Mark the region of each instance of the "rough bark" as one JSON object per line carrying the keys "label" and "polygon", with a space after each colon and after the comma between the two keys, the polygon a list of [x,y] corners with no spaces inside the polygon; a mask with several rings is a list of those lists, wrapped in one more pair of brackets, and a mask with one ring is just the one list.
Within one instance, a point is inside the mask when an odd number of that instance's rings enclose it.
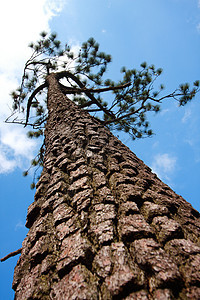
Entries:
{"label": "rough bark", "polygon": [[124,145],[96,120],[65,97],[60,90],[53,74],[48,77],[49,88],[48,95],[48,103],[49,115],[45,132],[45,141],[46,151],[43,171],[38,183],[34,202],[29,206],[26,225],[30,230],[23,243],[21,255],[15,269],[13,285],[16,299],[128,299],[200,299],[200,215],[192,206],[157,178],[155,174]]}

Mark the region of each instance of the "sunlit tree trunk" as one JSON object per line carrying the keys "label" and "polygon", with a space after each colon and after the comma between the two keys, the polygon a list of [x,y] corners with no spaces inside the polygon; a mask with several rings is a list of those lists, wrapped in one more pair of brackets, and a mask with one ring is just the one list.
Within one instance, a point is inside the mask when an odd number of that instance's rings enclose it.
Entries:
{"label": "sunlit tree trunk", "polygon": [[60,90],[53,73],[48,78],[48,107],[49,113],[45,133],[45,149],[44,167],[37,186],[34,203],[29,206],[26,225],[30,230],[22,245],[22,253],[15,269],[13,287],[17,299],[158,299],[200,299],[200,249],[198,245],[200,233],[200,221],[199,213],[188,203],[157,178],[155,174],[124,145],[96,120],[69,100]]}

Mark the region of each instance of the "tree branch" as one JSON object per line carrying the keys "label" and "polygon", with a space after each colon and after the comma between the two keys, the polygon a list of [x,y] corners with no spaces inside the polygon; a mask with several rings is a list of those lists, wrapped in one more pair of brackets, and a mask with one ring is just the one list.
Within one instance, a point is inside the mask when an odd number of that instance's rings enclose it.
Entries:
{"label": "tree branch", "polygon": [[27,125],[34,127],[32,128],[36,129],[40,128],[41,124],[45,122],[47,119],[48,118],[45,118],[39,122],[37,123],[24,123],[26,122],[22,120],[18,120],[15,118],[14,120],[10,121],[9,120],[10,117],[8,117],[5,121],[5,123],[13,124],[17,124],[24,125],[29,126]]}
{"label": "tree branch", "polygon": [[78,106],[80,107],[78,108],[83,108],[88,107],[93,104],[93,103],[92,99],[91,101],[88,101],[88,102]]}
{"label": "tree branch", "polygon": [[101,111],[100,107],[99,109],[86,109],[87,112],[96,112]]}
{"label": "tree branch", "polygon": [[67,94],[73,93],[71,94],[80,93],[85,93],[87,91],[91,93],[99,93],[103,92],[116,90],[125,88],[131,85],[131,82],[130,82],[122,85],[121,85],[113,87],[109,87],[96,89],[91,89],[93,88],[87,89],[86,87],[82,88],[75,88],[67,87],[61,84],[63,91]]}
{"label": "tree branch", "polygon": [[34,90],[33,92],[29,98],[27,104],[26,120],[24,128],[25,127],[27,126],[30,112],[30,108],[32,103],[32,101],[37,94],[38,93],[43,89],[46,87],[47,87],[47,83],[46,82],[44,83]]}
{"label": "tree branch", "polygon": [[141,107],[136,110],[132,112],[130,112],[126,114],[116,118],[113,120],[109,120],[104,122],[104,126],[105,125],[109,124],[115,121],[119,121],[134,114],[136,114],[143,109],[144,109],[144,104],[146,100],[143,100],[142,105],[141,103]]}
{"label": "tree branch", "polygon": [[69,78],[70,78],[77,83],[80,87],[80,88],[84,90],[84,92],[93,102],[95,104],[105,113],[110,116],[110,117],[115,118],[115,114],[108,110],[99,103],[96,98],[92,95],[90,91],[86,89],[84,85],[76,76],[71,73],[67,71],[63,71],[55,74],[57,79],[60,79],[64,77]]}
{"label": "tree branch", "polygon": [[6,260],[11,257],[18,255],[20,252],[21,254],[22,248],[19,249],[10,253],[4,257],[0,259],[1,263],[2,262]]}
{"label": "tree branch", "polygon": [[175,98],[173,99],[177,100],[175,97],[185,96],[184,95],[183,93],[176,93],[176,91],[172,93],[162,97],[158,99],[152,98],[154,97],[149,97],[149,99],[156,102],[160,102],[161,104],[161,101],[167,98]]}

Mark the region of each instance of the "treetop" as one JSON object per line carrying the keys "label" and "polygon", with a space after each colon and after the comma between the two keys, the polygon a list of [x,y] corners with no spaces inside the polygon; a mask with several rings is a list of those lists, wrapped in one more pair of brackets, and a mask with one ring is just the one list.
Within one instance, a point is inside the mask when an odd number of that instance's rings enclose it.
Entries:
{"label": "treetop", "polygon": [[[41,32],[39,40],[34,43],[30,43],[29,46],[32,50],[32,54],[25,64],[20,85],[16,90],[11,93],[13,100],[13,112],[5,121],[9,123],[17,123],[32,127],[32,130],[27,133],[30,138],[37,138],[43,135],[43,131],[48,115],[47,104],[48,76],[53,73],[59,85],[60,89],[65,95],[69,95],[71,100],[75,102],[79,107],[87,111],[94,116],[104,125],[108,127],[112,130],[121,130],[130,134],[133,139],[149,136],[153,134],[147,119],[147,113],[152,111],[156,113],[160,111],[160,106],[165,99],[175,99],[181,107],[193,99],[200,88],[200,81],[195,81],[191,89],[188,83],[180,84],[178,88],[167,94],[163,94],[164,85],[162,84],[156,89],[158,79],[162,73],[162,68],[157,68],[153,65],[149,65],[145,62],[141,63],[139,70],[121,67],[122,79],[116,82],[106,77],[106,72],[109,64],[112,60],[111,55],[101,51],[99,45],[94,38],[90,38],[80,46],[78,51],[68,44],[62,45],[58,39],[56,33],[51,33]],[[38,154],[32,161],[32,166],[42,165],[44,153],[44,144],[42,144]],[[111,92],[107,103],[101,96],[105,92]],[[28,170],[23,175],[27,176]],[[36,185],[33,183],[32,188]]]}
{"label": "treetop", "polygon": [[[133,139],[152,135],[152,131],[147,120],[147,112],[151,111],[158,112],[162,101],[166,99],[175,99],[182,106],[192,99],[199,90],[199,81],[195,81],[191,90],[188,83],[180,85],[176,90],[169,94],[163,95],[164,85],[160,84],[159,88],[155,90],[155,82],[162,73],[162,68],[157,68],[153,65],[149,65],[145,62],[141,63],[139,70],[122,67],[121,71],[122,75],[122,79],[117,82],[105,77],[108,65],[112,60],[111,55],[105,53],[99,50],[100,46],[92,37],[82,44],[78,51],[74,51],[73,47],[67,44],[63,47],[61,43],[57,38],[57,33],[48,34],[43,31],[40,35],[41,39],[34,43],[30,43],[29,46],[32,50],[32,55],[26,63],[24,69],[20,87],[11,93],[13,100],[13,114],[21,112],[26,115],[25,121],[15,117],[13,123],[19,123],[32,126],[34,130],[41,130],[45,123],[48,113],[46,107],[46,94],[47,86],[46,77],[53,71],[56,75],[63,93],[72,96],[72,100],[80,107],[87,110],[98,118],[105,125],[112,129],[123,130],[131,135]],[[110,99],[109,103],[103,100],[101,94],[106,91],[111,91]],[[29,137],[40,136],[37,132]],[[10,118],[6,120],[9,122]]]}

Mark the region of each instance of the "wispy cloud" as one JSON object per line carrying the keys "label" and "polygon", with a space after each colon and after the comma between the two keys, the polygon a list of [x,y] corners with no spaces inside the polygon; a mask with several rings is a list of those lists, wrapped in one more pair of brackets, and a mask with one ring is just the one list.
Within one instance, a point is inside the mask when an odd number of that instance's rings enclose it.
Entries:
{"label": "wispy cloud", "polygon": [[16,166],[16,160],[8,159],[7,154],[7,152],[5,148],[0,145],[0,174],[4,173],[8,173],[12,171],[13,171],[13,170]]}
{"label": "wispy cloud", "polygon": [[160,179],[169,181],[171,176],[175,170],[177,160],[176,157],[172,156],[171,156],[167,153],[163,153],[165,154],[158,154],[154,156],[151,168],[152,168],[152,171],[157,174]]}
{"label": "wispy cloud", "polygon": [[166,115],[169,111],[170,113],[170,109],[164,109],[160,111],[160,113],[162,116]]}
{"label": "wispy cloud", "polygon": [[61,12],[64,7],[65,3],[66,5],[67,0],[45,0],[44,10],[46,15],[47,15],[49,19],[54,16],[55,16],[60,12]]}
{"label": "wispy cloud", "polygon": [[9,172],[13,171],[16,167],[23,167],[23,159],[32,159],[37,146],[37,142],[30,140],[26,137],[26,131],[19,126],[5,125],[4,121],[11,113],[12,102],[10,96],[9,97],[10,92],[18,87],[24,64],[30,55],[30,51],[27,45],[38,38],[39,34],[42,30],[50,31],[49,25],[49,21],[62,10],[65,4],[69,0],[35,0],[33,5],[30,6],[30,2],[26,0],[20,0],[16,1],[8,0],[3,3],[0,13],[1,41],[0,54],[0,82],[1,86],[0,93],[0,163],[1,173]]}
{"label": "wispy cloud", "polygon": [[15,156],[22,155],[28,158],[29,160],[32,156],[33,152],[34,151],[37,143],[33,140],[28,138],[27,137],[24,133],[24,128],[22,127],[13,128],[15,129],[13,131],[10,125],[8,129],[7,127],[2,134],[1,139],[2,144],[6,146],[12,150],[14,155]]}
{"label": "wispy cloud", "polygon": [[7,173],[11,172],[18,167],[23,169],[28,167],[31,159],[35,157],[34,156],[38,147],[38,141],[31,140],[25,135],[24,128],[20,127],[16,127],[16,125],[8,125],[0,123],[0,126],[0,173]]}
{"label": "wispy cloud", "polygon": [[[196,27],[198,32],[200,33],[200,23],[198,23],[198,25]],[[198,0],[198,7],[200,10],[200,0]]]}
{"label": "wispy cloud", "polygon": [[23,223],[20,219],[17,224],[15,226],[15,231],[22,230],[20,229],[25,229],[25,224],[23,224]]}
{"label": "wispy cloud", "polygon": [[183,122],[181,123],[186,123],[191,117],[192,116],[192,112],[191,109],[186,109],[183,117],[181,121]]}

